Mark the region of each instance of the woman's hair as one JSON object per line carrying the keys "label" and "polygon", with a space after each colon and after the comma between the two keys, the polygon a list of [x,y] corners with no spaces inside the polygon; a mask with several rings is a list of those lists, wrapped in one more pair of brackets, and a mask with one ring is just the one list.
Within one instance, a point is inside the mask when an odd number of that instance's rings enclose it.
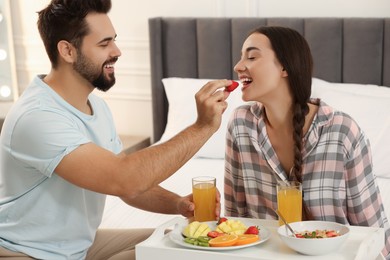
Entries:
{"label": "woman's hair", "polygon": [[38,12],[38,21],[37,23],[39,32],[44,44],[47,53],[53,68],[56,68],[58,64],[58,56],[57,45],[60,40],[65,40],[73,44],[78,50],[81,46],[84,36],[88,34],[89,30],[88,26],[85,20],[86,14],[93,12],[107,14],[111,8],[111,0],[52,0],[48,6],[42,10]]}
{"label": "woman's hair", "polygon": [[302,35],[293,29],[275,26],[265,26],[255,30],[251,33],[260,33],[267,36],[276,55],[283,68],[287,71],[290,88],[293,98],[293,126],[294,128],[293,137],[295,145],[294,152],[294,165],[289,177],[290,179],[294,174],[299,181],[302,181],[302,146],[303,129],[305,121],[305,117],[309,111],[309,108],[307,104],[311,95],[311,86],[313,66],[313,62],[311,52],[308,43]]}

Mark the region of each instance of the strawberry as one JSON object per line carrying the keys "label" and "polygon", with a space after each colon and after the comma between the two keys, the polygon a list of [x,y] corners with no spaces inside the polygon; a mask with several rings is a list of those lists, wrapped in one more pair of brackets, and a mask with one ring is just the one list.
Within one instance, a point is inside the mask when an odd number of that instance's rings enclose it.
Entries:
{"label": "strawberry", "polygon": [[229,92],[232,92],[233,91],[238,87],[239,83],[235,81],[232,81],[232,84],[226,87],[225,90]]}
{"label": "strawberry", "polygon": [[209,232],[208,232],[207,236],[211,238],[216,238],[216,237],[224,235],[225,234],[217,231],[211,231]]}
{"label": "strawberry", "polygon": [[329,231],[326,232],[327,237],[334,237],[338,236],[337,232],[333,230]]}
{"label": "strawberry", "polygon": [[228,219],[224,217],[220,217],[217,223],[217,225],[218,225],[228,220]]}
{"label": "strawberry", "polygon": [[256,226],[250,226],[245,232],[244,234],[253,234],[258,235],[259,233],[259,228]]}

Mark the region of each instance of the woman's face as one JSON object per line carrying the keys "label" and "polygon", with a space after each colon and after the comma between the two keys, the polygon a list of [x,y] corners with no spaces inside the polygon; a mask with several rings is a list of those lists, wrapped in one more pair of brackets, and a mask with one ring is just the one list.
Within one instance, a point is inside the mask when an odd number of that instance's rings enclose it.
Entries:
{"label": "woman's face", "polygon": [[287,73],[283,68],[276,57],[269,40],[265,35],[258,33],[252,33],[245,41],[242,48],[241,58],[235,66],[234,69],[243,85],[242,91],[243,95],[242,97],[244,101],[256,101],[263,102],[265,98],[269,99],[278,92],[278,87],[286,81]]}

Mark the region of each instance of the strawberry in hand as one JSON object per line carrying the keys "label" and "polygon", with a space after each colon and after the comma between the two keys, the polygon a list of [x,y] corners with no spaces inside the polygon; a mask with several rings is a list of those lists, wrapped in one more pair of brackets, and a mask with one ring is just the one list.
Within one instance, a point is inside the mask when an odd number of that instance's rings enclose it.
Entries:
{"label": "strawberry in hand", "polygon": [[245,232],[244,234],[251,234],[258,235],[259,233],[259,228],[256,226],[250,226]]}
{"label": "strawberry in hand", "polygon": [[232,81],[232,84],[226,87],[225,89],[227,92],[231,92],[235,90],[239,85],[240,84],[236,81]]}

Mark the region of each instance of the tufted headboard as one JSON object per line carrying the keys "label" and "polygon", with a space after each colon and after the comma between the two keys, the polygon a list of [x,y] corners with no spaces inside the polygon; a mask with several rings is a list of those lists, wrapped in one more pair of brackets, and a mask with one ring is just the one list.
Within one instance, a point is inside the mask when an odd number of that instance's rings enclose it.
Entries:
{"label": "tufted headboard", "polygon": [[334,82],[370,84],[390,86],[390,18],[190,18],[157,17],[149,19],[152,98],[153,107],[154,141],[158,141],[163,133],[167,122],[168,103],[161,79],[171,77],[230,79],[236,78],[233,67],[241,55],[241,46],[249,31],[257,27],[267,25],[276,25],[290,27],[300,32],[307,40],[310,46],[314,60],[314,77]]}

